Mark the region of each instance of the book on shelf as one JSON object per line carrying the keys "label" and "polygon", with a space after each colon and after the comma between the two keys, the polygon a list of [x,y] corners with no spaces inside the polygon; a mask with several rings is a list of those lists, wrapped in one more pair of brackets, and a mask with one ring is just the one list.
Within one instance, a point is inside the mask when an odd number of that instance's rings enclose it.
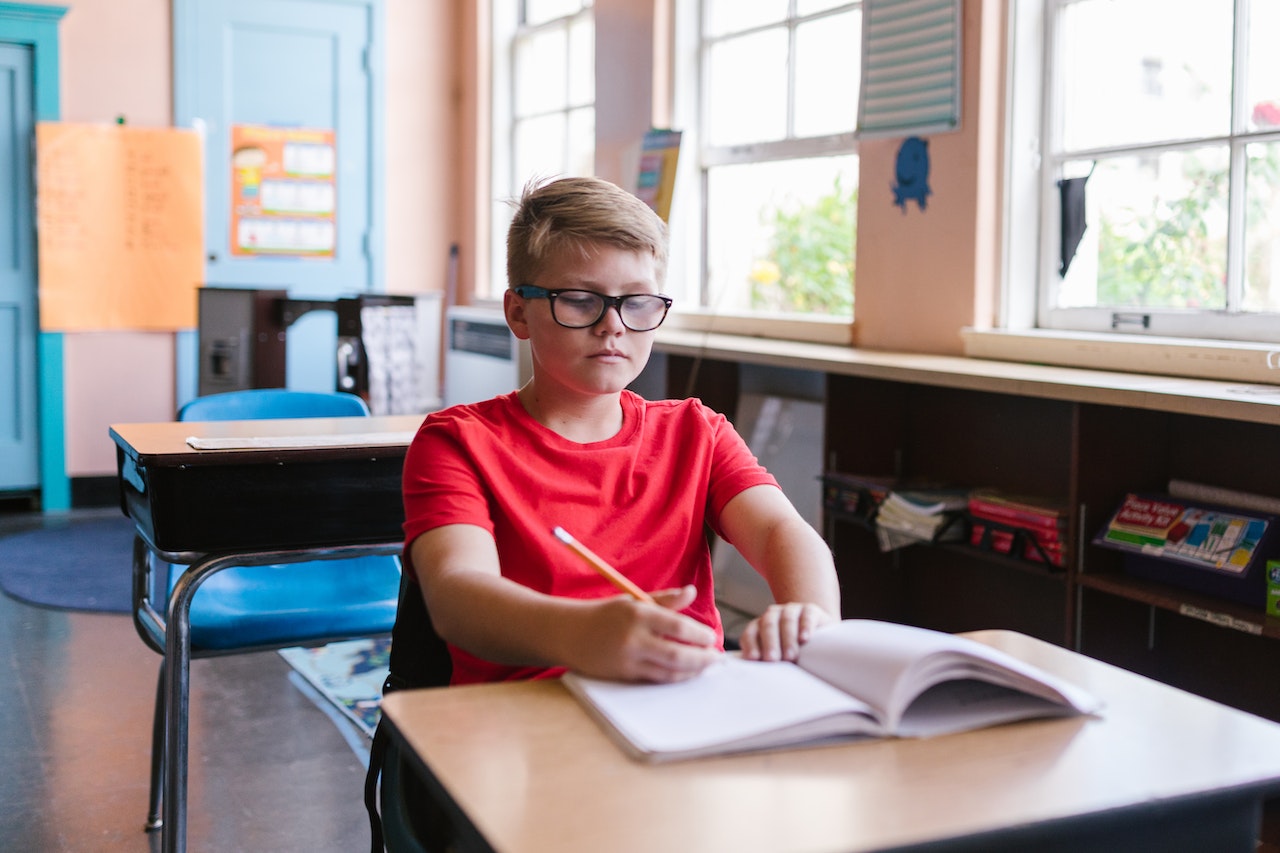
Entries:
{"label": "book on shelf", "polygon": [[1056,541],[1066,525],[1066,511],[1061,503],[1050,499],[1007,494],[996,490],[982,489],[971,493],[968,504],[968,511],[972,517],[1014,526],[1038,530],[1038,538],[1044,541]]}
{"label": "book on shelf", "polygon": [[850,474],[829,471],[822,474],[824,505],[827,510],[860,517],[865,519],[873,517],[896,482],[894,477]]}
{"label": "book on shelf", "polygon": [[563,682],[622,749],[639,760],[655,762],[867,738],[937,736],[1033,718],[1088,714],[1100,711],[1101,703],[1084,689],[977,641],[928,629],[872,620],[846,620],[817,629],[795,663],[749,661],[730,655],[694,679],[670,684],[622,683],[567,673]]}
{"label": "book on shelf", "polygon": [[[995,522],[985,522],[979,519],[972,519],[970,527],[970,544],[982,548],[988,548],[997,553],[1038,562],[1045,562],[1058,567],[1064,566],[1064,558],[1061,543],[1058,539],[1040,535],[1040,532],[1030,528],[1021,528],[997,527]],[[1021,542],[1021,547],[1014,549],[1017,542]]]}
{"label": "book on shelf", "polygon": [[891,491],[883,501],[875,518],[880,546],[885,551],[918,542],[958,541],[964,538],[964,525],[954,523],[958,514],[967,507],[968,491],[960,489],[904,489]]}
{"label": "book on shelf", "polygon": [[1105,539],[1110,542],[1142,546],[1163,547],[1172,537],[1175,541],[1181,538],[1179,525],[1187,508],[1186,504],[1170,500],[1129,493],[1125,498],[1106,528]]}

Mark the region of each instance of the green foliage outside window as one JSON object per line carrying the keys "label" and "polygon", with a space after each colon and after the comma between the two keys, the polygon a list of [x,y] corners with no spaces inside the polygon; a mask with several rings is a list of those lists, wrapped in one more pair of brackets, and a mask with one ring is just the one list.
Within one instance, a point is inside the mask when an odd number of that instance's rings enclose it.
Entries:
{"label": "green foliage outside window", "polygon": [[[1180,199],[1155,199],[1147,210],[1103,211],[1100,223],[1097,304],[1115,306],[1224,309],[1227,247],[1224,235],[1211,233],[1209,221],[1226,222],[1228,172],[1222,168],[1207,168],[1194,158],[1187,158],[1184,177],[1189,189]],[[1251,153],[1248,164],[1247,217],[1250,223],[1266,223],[1280,182],[1280,145],[1261,146],[1262,154]],[[1260,251],[1247,259],[1246,279],[1266,289],[1268,260]]]}
{"label": "green foliage outside window", "polygon": [[1205,308],[1223,307],[1225,293],[1226,241],[1210,233],[1206,217],[1212,212],[1225,214],[1226,170],[1205,170],[1193,157],[1187,161],[1188,193],[1177,199],[1156,198],[1147,210],[1121,210],[1102,214],[1100,224],[1097,299],[1099,305]]}
{"label": "green foliage outside window", "polygon": [[779,207],[764,213],[772,233],[768,255],[756,260],[750,273],[751,305],[757,311],[853,316],[853,279],[855,264],[857,188],[846,189],[838,176],[831,192],[809,204],[790,209]]}

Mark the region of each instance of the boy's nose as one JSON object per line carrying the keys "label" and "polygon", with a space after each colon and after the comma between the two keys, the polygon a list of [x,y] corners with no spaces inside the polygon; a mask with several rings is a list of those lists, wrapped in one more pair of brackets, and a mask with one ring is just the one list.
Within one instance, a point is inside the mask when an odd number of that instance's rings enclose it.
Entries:
{"label": "boy's nose", "polygon": [[594,328],[599,331],[607,333],[619,333],[626,330],[626,326],[622,321],[620,304],[618,304],[607,307],[600,319],[596,323]]}

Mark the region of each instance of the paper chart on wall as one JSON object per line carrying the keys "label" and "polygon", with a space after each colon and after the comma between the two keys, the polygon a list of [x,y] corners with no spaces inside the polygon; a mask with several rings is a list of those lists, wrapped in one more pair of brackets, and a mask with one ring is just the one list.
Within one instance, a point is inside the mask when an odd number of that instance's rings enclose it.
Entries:
{"label": "paper chart on wall", "polygon": [[46,331],[169,330],[195,327],[197,290],[204,277],[202,170],[201,139],[195,131],[170,128],[135,128],[116,125],[43,122],[37,123],[37,222],[41,328]]}

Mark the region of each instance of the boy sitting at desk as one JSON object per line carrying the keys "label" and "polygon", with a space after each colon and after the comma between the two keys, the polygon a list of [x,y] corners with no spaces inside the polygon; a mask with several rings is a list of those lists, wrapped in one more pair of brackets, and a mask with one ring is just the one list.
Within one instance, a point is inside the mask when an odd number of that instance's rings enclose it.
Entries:
{"label": "boy sitting at desk", "polygon": [[[777,603],[749,624],[739,639],[747,658],[792,659],[814,628],[839,618],[839,596],[832,558],[824,541],[801,517],[725,418],[695,400],[646,401],[625,388],[642,370],[672,300],[662,294],[668,251],[666,225],[638,198],[601,179],[569,178],[525,188],[509,231],[505,317],[516,338],[529,341],[533,376],[520,390],[478,403],[455,406],[427,417],[408,451],[404,473],[406,571],[421,585],[433,626],[450,647],[454,684],[556,676],[566,668],[604,678],[666,682],[695,677],[723,651],[723,629],[715,604],[707,525],[732,544],[767,581]],[[653,596],[650,603],[621,594],[553,535],[559,525]]]}

